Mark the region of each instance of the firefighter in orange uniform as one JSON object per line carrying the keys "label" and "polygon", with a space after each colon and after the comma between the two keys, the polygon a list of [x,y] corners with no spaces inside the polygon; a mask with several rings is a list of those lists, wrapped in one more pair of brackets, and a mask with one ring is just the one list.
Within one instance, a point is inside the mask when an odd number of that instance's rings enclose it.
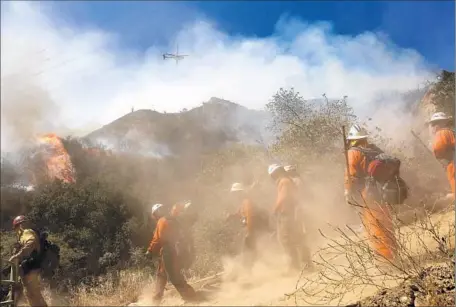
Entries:
{"label": "firefighter in orange uniform", "polygon": [[197,297],[195,290],[187,283],[181,272],[181,265],[179,259],[179,255],[176,246],[180,239],[180,231],[178,225],[173,218],[165,215],[163,204],[155,204],[152,208],[152,215],[157,221],[157,223],[153,238],[147,250],[146,254],[159,255],[160,259],[156,277],[156,290],[153,298],[158,304],[163,297],[165,288],[168,278],[185,301],[195,301]]}
{"label": "firefighter in orange uniform", "polygon": [[455,142],[454,130],[451,129],[451,121],[452,117],[447,115],[442,112],[434,113],[428,123],[432,134],[434,138],[433,147],[433,151],[436,159],[440,160],[442,164],[446,167],[447,176],[451,189],[452,194],[451,197],[454,201],[455,195],[455,177],[454,164]]}
{"label": "firefighter in orange uniform", "polygon": [[307,265],[309,269],[313,269],[313,264],[311,258],[310,251],[306,245],[304,233],[300,219],[296,215],[298,203],[298,191],[297,187],[293,181],[288,175],[283,166],[275,164],[269,166],[268,172],[272,179],[276,182],[277,188],[277,197],[276,202],[273,208],[273,213],[277,220],[277,233],[279,241],[283,247],[290,260],[290,270],[296,270],[300,268],[300,263]]}
{"label": "firefighter in orange uniform", "polygon": [[312,218],[309,205],[308,204],[312,199],[312,194],[310,190],[305,187],[302,179],[297,170],[296,166],[292,165],[288,165],[283,167],[287,173],[293,181],[297,187],[299,191],[299,205],[297,206],[296,215],[303,229],[306,240],[307,241],[308,234],[311,233],[316,234],[316,227],[312,227]]}
{"label": "firefighter in orange uniform", "polygon": [[349,176],[345,170],[345,197],[363,207],[361,211],[362,221],[373,248],[386,259],[393,260],[395,256],[396,243],[391,214],[388,207],[383,204],[379,196],[374,193],[368,193],[367,183],[369,162],[369,156],[373,156],[383,153],[379,148],[372,144],[367,143],[368,133],[358,125],[354,125],[350,130],[346,140],[349,142],[348,159]]}
{"label": "firefighter in orange uniform", "polygon": [[241,203],[240,209],[235,213],[228,215],[228,219],[236,217],[240,218],[241,222],[245,229],[245,234],[243,242],[243,262],[245,269],[250,270],[252,267],[257,257],[257,240],[262,231],[268,230],[269,221],[268,216],[263,214],[260,210],[252,201],[248,194],[247,190],[243,184],[239,183],[232,183],[231,192],[239,203]]}
{"label": "firefighter in orange uniform", "polygon": [[187,254],[183,257],[181,257],[181,265],[182,269],[187,270],[190,268],[194,261],[196,256],[195,249],[194,240],[192,230],[193,226],[196,222],[197,218],[197,213],[194,207],[190,201],[175,204],[171,210],[171,215],[179,224],[180,229],[181,227],[182,234],[185,234],[185,242],[180,242],[185,244],[181,246],[181,252],[185,252]]}

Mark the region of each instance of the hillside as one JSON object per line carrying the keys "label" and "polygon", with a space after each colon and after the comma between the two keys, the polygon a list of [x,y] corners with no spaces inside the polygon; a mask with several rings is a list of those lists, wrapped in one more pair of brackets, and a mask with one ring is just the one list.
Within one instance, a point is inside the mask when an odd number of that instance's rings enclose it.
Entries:
{"label": "hillside", "polygon": [[[271,121],[271,116],[267,111],[259,110],[251,110],[236,103],[213,97],[201,105],[189,110],[185,109],[178,113],[162,113],[152,110],[145,109],[134,111],[88,134],[85,138],[92,143],[101,144],[116,151],[133,152],[152,157],[179,156],[184,152],[187,156],[210,152],[227,147],[232,143],[255,144],[269,144],[273,139],[272,133],[267,128]],[[401,94],[404,103],[403,110],[411,110],[415,114],[425,119],[438,109],[454,114],[454,72],[442,71],[435,81],[422,88]],[[308,102],[319,103],[321,99],[315,99]]]}
{"label": "hillside", "polygon": [[115,150],[135,152],[156,157],[161,157],[171,155],[179,155],[183,152],[196,154],[223,148],[234,142],[241,142],[247,144],[251,144],[270,140],[271,136],[266,130],[269,117],[265,111],[257,110],[251,110],[232,102],[213,97],[207,102],[198,107],[178,113],[161,113],[151,110],[139,110],[132,112],[93,132],[86,136],[91,142],[100,143]]}

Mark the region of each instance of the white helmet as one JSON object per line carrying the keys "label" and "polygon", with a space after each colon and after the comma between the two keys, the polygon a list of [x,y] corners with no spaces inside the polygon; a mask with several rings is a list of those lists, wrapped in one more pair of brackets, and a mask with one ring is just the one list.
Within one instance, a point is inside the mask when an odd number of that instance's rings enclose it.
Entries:
{"label": "white helmet", "polygon": [[288,166],[284,166],[285,171],[288,172],[292,171],[296,171],[298,169],[293,165],[286,165]]}
{"label": "white helmet", "polygon": [[283,169],[283,166],[282,166],[278,164],[273,164],[268,167],[268,174],[271,175],[277,171],[277,170],[282,169]]}
{"label": "white helmet", "polygon": [[354,124],[350,129],[347,138],[347,140],[355,140],[364,139],[368,137],[368,134],[366,130],[358,125]]}
{"label": "white helmet", "polygon": [[192,204],[191,201],[189,201],[185,203],[184,206],[184,210],[188,209]]}
{"label": "white helmet", "polygon": [[447,115],[443,112],[437,112],[432,115],[430,121],[429,119],[428,123],[436,122],[434,121],[448,120],[452,119],[452,116],[449,116]]}
{"label": "white helmet", "polygon": [[154,204],[152,207],[152,209],[151,213],[154,214],[160,209],[163,207],[163,204]]}
{"label": "white helmet", "polygon": [[231,188],[231,192],[244,191],[245,189],[243,184],[241,183],[233,183]]}

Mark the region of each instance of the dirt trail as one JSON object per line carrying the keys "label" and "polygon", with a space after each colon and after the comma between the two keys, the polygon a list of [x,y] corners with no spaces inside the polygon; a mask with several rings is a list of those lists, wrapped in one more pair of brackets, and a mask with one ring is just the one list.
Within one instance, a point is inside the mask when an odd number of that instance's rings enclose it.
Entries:
{"label": "dirt trail", "polygon": [[[290,306],[294,305],[305,306],[311,306],[306,302],[302,292],[292,296],[285,295],[295,291],[299,274],[284,275],[285,260],[279,250],[274,245],[267,253],[263,254],[261,259],[249,273],[239,274],[239,269],[234,264],[240,262],[235,259],[227,260],[225,264],[225,273],[222,282],[218,285],[217,290],[209,292],[208,300],[199,306]],[[401,232],[412,234],[412,239],[408,248],[417,255],[423,252],[418,237],[431,249],[437,249],[437,244],[430,236],[423,233],[417,233],[413,226],[401,227]],[[455,221],[454,211],[442,214],[433,214],[432,222],[439,225],[440,234],[444,236],[448,234]],[[373,294],[378,290],[373,286],[353,291],[344,297],[343,301],[332,301],[331,305],[340,305],[352,303]],[[165,298],[161,305],[169,306],[185,305],[174,290],[165,292]],[[152,306],[150,298],[153,286],[149,286],[144,289],[144,294],[134,306]],[[397,283],[391,281],[390,286],[394,287]],[[322,241],[317,244],[321,246],[326,243]],[[454,248],[454,235],[451,239]],[[334,261],[343,261],[342,258]]]}

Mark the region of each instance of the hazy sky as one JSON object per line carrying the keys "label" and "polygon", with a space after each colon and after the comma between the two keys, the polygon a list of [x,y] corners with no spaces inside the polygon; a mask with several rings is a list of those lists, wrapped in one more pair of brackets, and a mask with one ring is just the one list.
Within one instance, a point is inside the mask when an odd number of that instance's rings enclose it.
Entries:
{"label": "hazy sky", "polygon": [[[204,3],[194,2],[71,2],[10,2],[1,3],[2,146],[15,136],[52,130],[58,133],[84,133],[97,128],[129,112],[132,108],[174,112],[199,105],[214,95],[259,110],[280,87],[294,87],[306,98],[320,97],[324,92],[330,97],[346,96],[357,109],[368,108],[379,95],[388,91],[403,91],[414,89],[440,67],[452,68],[449,53],[454,59],[454,2],[437,2],[432,5],[414,3],[415,11],[401,2],[396,7],[392,4],[336,3],[323,2],[319,7],[314,3],[296,2],[287,5],[270,3],[243,4],[239,2]],[[175,49],[178,42],[180,51],[191,55],[177,65],[174,61],[164,61],[161,54]],[[438,10],[447,13],[452,8],[453,21],[438,14]],[[433,27],[447,30],[449,25],[453,31],[432,32]],[[420,20],[426,27],[419,25],[414,17],[424,16]],[[452,32],[452,42],[446,40]]]}

